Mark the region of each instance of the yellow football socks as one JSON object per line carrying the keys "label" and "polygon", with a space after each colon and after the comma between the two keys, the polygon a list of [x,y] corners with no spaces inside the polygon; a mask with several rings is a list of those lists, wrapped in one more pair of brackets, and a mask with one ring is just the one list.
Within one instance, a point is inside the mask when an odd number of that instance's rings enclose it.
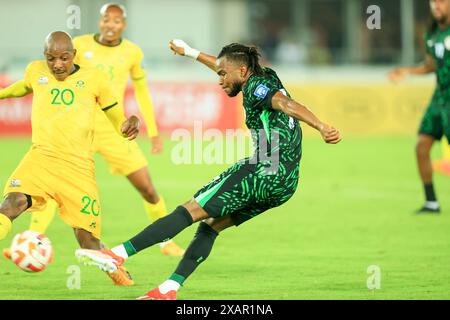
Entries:
{"label": "yellow football socks", "polygon": [[49,200],[45,209],[41,211],[35,212],[33,212],[29,229],[35,231],[42,233],[45,233],[48,227],[54,216],[57,207],[57,203],[53,200]]}
{"label": "yellow football socks", "polygon": [[0,214],[0,240],[4,239],[8,234],[10,231],[12,227],[12,224],[10,219],[5,215],[1,213]]}
{"label": "yellow football socks", "polygon": [[163,197],[160,196],[160,200],[155,204],[153,204],[149,203],[144,200],[144,206],[148,216],[151,221],[152,222],[153,222],[167,215],[167,210],[165,202]]}

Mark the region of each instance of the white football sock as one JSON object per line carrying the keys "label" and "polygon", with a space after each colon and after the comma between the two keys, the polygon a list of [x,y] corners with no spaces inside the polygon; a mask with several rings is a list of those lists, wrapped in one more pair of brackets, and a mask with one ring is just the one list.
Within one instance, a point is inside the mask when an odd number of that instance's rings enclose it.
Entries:
{"label": "white football sock", "polygon": [[173,280],[167,280],[164,282],[158,287],[161,293],[164,294],[172,290],[178,291],[179,287],[180,289],[180,284],[177,282]]}
{"label": "white football sock", "polygon": [[120,245],[115,247],[111,249],[112,252],[118,256],[123,257],[121,258],[127,259],[128,257],[128,255],[125,248],[123,244]]}
{"label": "white football sock", "polygon": [[425,206],[426,208],[433,209],[438,209],[439,207],[439,203],[436,201],[426,201]]}

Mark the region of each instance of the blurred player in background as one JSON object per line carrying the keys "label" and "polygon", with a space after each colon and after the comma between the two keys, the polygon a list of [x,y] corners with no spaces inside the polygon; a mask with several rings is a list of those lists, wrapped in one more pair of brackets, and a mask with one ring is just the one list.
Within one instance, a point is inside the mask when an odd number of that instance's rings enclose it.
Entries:
{"label": "blurred player in background", "polygon": [[[415,67],[407,67],[395,69],[389,73],[389,77],[392,81],[397,82],[409,75],[419,75],[428,74],[434,72],[437,78],[437,84],[431,101],[423,117],[419,130],[418,142],[416,148],[416,155],[420,174],[424,187],[426,201],[423,207],[416,212],[421,213],[440,213],[440,206],[435,193],[432,178],[433,170],[431,161],[430,152],[432,146],[436,140],[440,140],[444,135],[450,142],[450,126],[449,122],[450,108],[450,0],[430,0],[429,3],[433,20],[429,29],[425,34],[426,57],[424,63]],[[450,175],[450,148],[447,142],[442,141],[444,159],[435,164],[435,169],[446,174]]]}
{"label": "blurred player in background", "polygon": [[[100,11],[99,33],[84,35],[74,38],[74,45],[78,53],[75,58],[75,62],[82,66],[98,68],[108,73],[121,109],[124,108],[125,91],[129,77],[131,77],[135,95],[139,107],[147,126],[147,131],[152,144],[152,153],[158,153],[162,151],[163,145],[159,137],[155,120],[153,107],[147,85],[146,73],[143,68],[143,52],[137,45],[126,39],[122,39],[122,34],[126,27],[126,11],[122,5],[109,3],[103,6]],[[166,215],[167,211],[164,198],[157,193],[148,172],[146,158],[135,141],[128,141],[118,136],[104,115],[99,112],[96,120],[93,151],[100,153],[110,166],[112,174],[125,176],[140,193],[143,199],[145,211],[152,222]],[[50,205],[45,211],[33,213],[30,229],[44,233],[54,214],[56,205]],[[182,256],[184,251],[171,240],[160,244],[161,252],[166,255],[175,256]]]}
{"label": "blurred player in background", "polygon": [[140,233],[128,241],[110,250],[97,251],[81,249],[77,250],[76,255],[84,264],[99,266],[105,270],[115,270],[129,257],[167,238],[171,238],[195,222],[200,222],[195,236],[175,271],[167,281],[137,299],[174,300],[181,285],[209,255],[215,240],[220,232],[232,226],[237,226],[272,208],[279,206],[289,200],[296,191],[299,175],[299,164],[302,152],[302,133],[298,120],[303,121],[320,132],[325,142],[334,144],[340,142],[340,134],[336,129],[322,122],[307,108],[291,99],[277,75],[272,69],[260,67],[257,48],[233,43],[223,48],[217,57],[193,49],[181,40],[175,40],[170,43],[171,50],[177,54],[190,57],[197,60],[211,69],[219,75],[219,84],[228,96],[233,97],[242,91],[246,118],[246,125],[251,129],[255,152],[253,156],[240,161],[214,179],[195,194],[192,200],[177,208],[172,213],[150,225]]}
{"label": "blurred player in background", "polygon": [[[0,91],[0,98],[20,97],[33,93],[32,112],[32,146],[8,180],[4,190],[4,197],[0,207],[0,240],[5,238],[11,229],[13,220],[26,210],[32,211],[44,209],[50,199],[57,203],[62,220],[72,227],[81,248],[100,250],[101,216],[102,216],[95,177],[95,168],[91,150],[97,108],[103,112],[118,137],[133,139],[138,136],[139,120],[135,115],[126,120],[123,110],[119,107],[107,74],[96,69],[81,67],[73,62],[76,53],[70,36],[64,32],[53,32],[46,39],[44,52],[46,61],[36,61],[29,64],[23,79]],[[117,285],[131,285],[133,282],[124,268],[108,274]]]}

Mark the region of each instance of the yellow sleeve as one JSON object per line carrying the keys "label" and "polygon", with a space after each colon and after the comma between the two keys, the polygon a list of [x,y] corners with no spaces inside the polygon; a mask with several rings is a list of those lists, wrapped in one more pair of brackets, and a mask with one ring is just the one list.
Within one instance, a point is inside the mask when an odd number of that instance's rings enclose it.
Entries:
{"label": "yellow sleeve", "polygon": [[32,92],[33,92],[33,90],[31,84],[31,75],[33,67],[33,63],[30,63],[27,67],[25,71],[25,74],[24,79],[20,80],[5,88],[0,90],[0,99],[11,98],[22,97]]}
{"label": "yellow sleeve", "polygon": [[98,104],[108,118],[111,122],[118,133],[122,135],[121,129],[122,125],[126,120],[124,113],[122,108],[118,107],[118,103],[116,98],[113,93],[112,85],[108,79],[108,77],[104,72],[99,72],[98,81],[99,86],[97,100]]}
{"label": "yellow sleeve", "polygon": [[105,109],[103,109],[105,113],[105,114],[116,130],[121,136],[124,136],[121,131],[122,126],[126,119],[122,108],[118,107],[117,103],[114,103],[116,104],[110,106]]}
{"label": "yellow sleeve", "polygon": [[150,137],[154,137],[158,135],[157,125],[156,124],[153,105],[151,99],[147,85],[146,77],[138,80],[133,80],[133,85],[136,99],[138,103],[139,108],[146,124],[148,136]]}
{"label": "yellow sleeve", "polygon": [[146,74],[144,68],[144,55],[141,49],[137,48],[135,53],[134,56],[134,62],[132,66],[131,65],[130,75],[133,81],[135,80],[139,80],[146,77]]}
{"label": "yellow sleeve", "polygon": [[32,89],[26,86],[25,80],[22,79],[5,88],[0,90],[0,99],[22,97],[32,92]]}

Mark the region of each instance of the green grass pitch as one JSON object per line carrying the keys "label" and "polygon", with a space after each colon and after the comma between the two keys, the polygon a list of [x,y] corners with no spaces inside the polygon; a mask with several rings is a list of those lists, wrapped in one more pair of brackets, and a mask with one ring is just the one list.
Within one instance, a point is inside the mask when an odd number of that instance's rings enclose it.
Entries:
{"label": "green grass pitch", "polygon": [[[301,180],[296,194],[288,203],[265,213],[239,227],[226,230],[217,239],[211,255],[186,282],[177,298],[185,300],[206,299],[450,299],[450,177],[435,175],[435,185],[443,211],[442,215],[420,216],[412,214],[423,202],[422,190],[415,164],[414,145],[416,140],[412,137],[399,137],[345,138],[341,144],[334,146],[327,145],[315,137],[304,139],[304,153],[301,165]],[[45,271],[35,274],[25,273],[0,256],[0,299],[133,299],[164,281],[176,267],[179,259],[160,255],[158,245],[144,251],[127,261],[126,265],[137,283],[132,287],[117,287],[99,270],[79,265],[74,256],[77,244],[72,231],[57,216],[47,231],[55,250],[54,262]],[[107,164],[98,156],[97,177],[103,211],[103,241],[112,246],[127,240],[145,227],[148,223],[139,195],[124,178],[109,175]],[[190,198],[192,194],[229,165],[172,165],[170,158],[171,143],[166,140],[166,149],[163,155],[149,157],[151,175],[159,191],[165,197],[169,210]],[[30,145],[29,138],[4,139],[0,139],[0,182],[2,187]],[[367,267],[377,265],[381,272],[380,289],[371,290],[367,289]],[[8,246],[14,234],[27,228],[30,220],[26,213],[14,222],[12,233],[0,243],[1,248]],[[185,248],[195,232],[195,224],[174,239]],[[69,289],[67,285],[77,267],[72,266],[80,266],[80,289]],[[149,142],[140,139],[140,146],[149,152]],[[435,147],[433,158],[440,157],[439,148]]]}

